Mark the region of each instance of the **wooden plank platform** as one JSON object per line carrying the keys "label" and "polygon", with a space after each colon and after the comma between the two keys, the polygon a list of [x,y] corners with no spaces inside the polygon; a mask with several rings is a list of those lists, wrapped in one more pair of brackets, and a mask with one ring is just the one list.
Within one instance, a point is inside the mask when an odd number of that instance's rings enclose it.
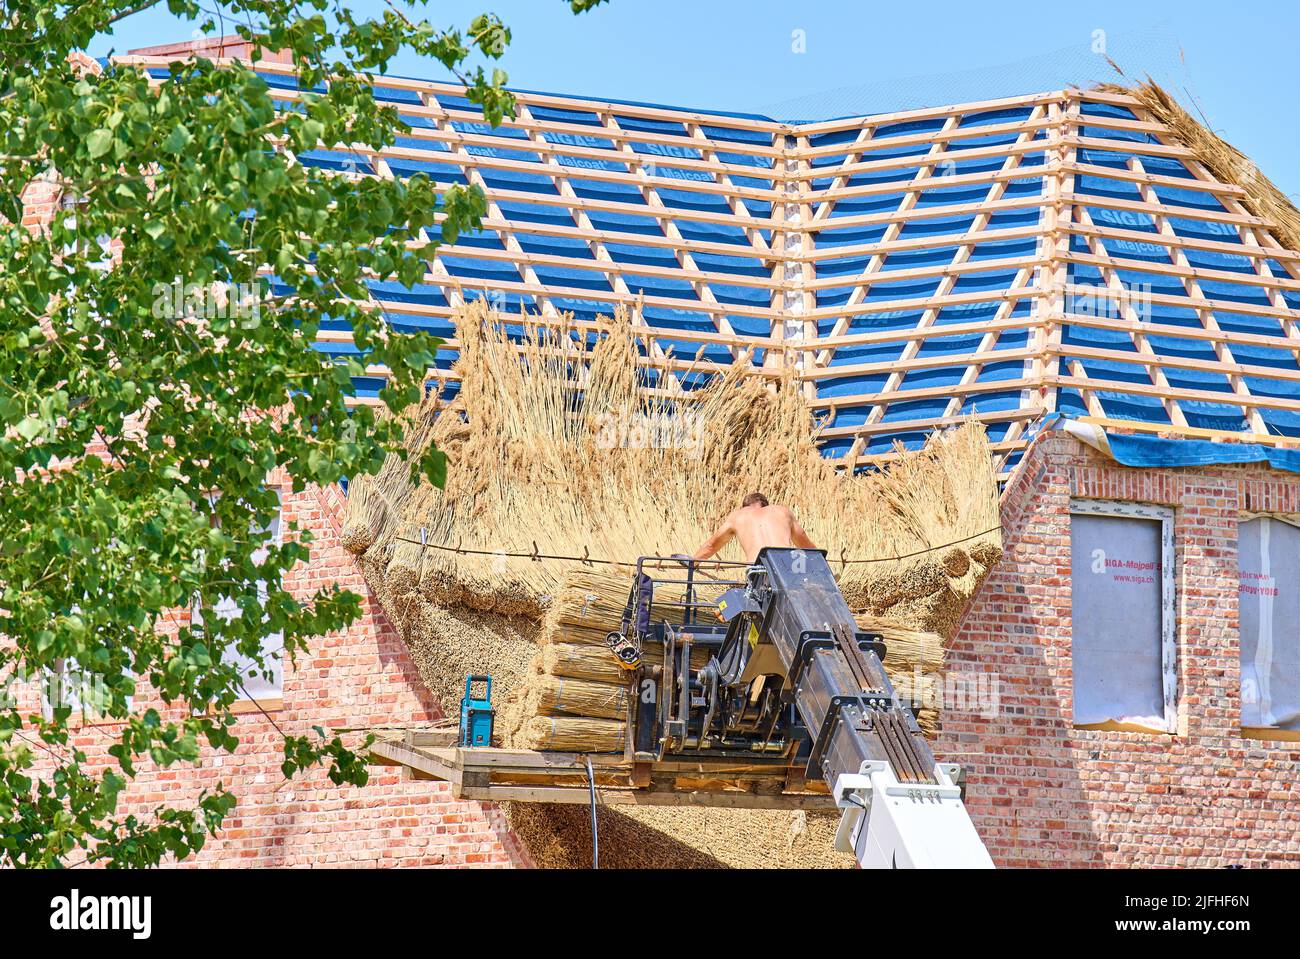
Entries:
{"label": "wooden plank platform", "polygon": [[[488,748],[463,749],[455,745],[455,730],[443,727],[377,730],[368,758],[372,764],[403,767],[411,778],[448,782],[456,799],[585,804],[591,802],[585,754]],[[630,762],[621,754],[590,754],[598,804],[614,805],[688,806],[755,809],[826,810],[835,808],[823,784],[788,776],[788,768],[770,764],[744,764],[732,759],[677,759],[652,763]]]}

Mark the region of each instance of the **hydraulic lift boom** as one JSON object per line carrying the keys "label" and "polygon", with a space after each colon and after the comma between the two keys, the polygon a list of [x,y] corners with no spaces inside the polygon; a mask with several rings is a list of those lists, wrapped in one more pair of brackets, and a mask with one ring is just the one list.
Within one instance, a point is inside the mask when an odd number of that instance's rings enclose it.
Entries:
{"label": "hydraulic lift boom", "polygon": [[[643,693],[634,724],[637,755],[657,760],[669,755],[767,756],[825,780],[842,815],[835,843],[866,867],[993,867],[964,806],[960,767],[936,761],[910,709],[900,702],[881,663],[886,651],[880,636],[859,631],[822,551],[766,548],[727,594],[724,625],[701,622],[697,612],[714,604],[697,601],[703,564],[679,558],[642,558],[621,630],[607,640],[626,665],[641,672]],[[654,622],[655,589],[684,593],[682,623]],[[663,645],[662,667],[643,664],[640,653],[656,642]],[[710,651],[706,666],[692,666],[691,651],[702,646]],[[669,572],[673,564],[686,571],[684,580]]]}

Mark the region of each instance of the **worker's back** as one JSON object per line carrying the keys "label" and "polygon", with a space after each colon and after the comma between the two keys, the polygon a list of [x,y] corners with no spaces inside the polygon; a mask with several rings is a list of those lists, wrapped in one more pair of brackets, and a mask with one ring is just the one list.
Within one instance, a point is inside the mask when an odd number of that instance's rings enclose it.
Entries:
{"label": "worker's back", "polygon": [[732,522],[737,540],[748,562],[753,562],[764,547],[787,548],[794,546],[793,534],[794,520],[792,511],[787,507],[779,505],[764,505],[756,504],[738,509],[733,513]]}
{"label": "worker's back", "polygon": [[762,493],[754,492],[745,497],[741,507],[728,514],[725,521],[693,555],[694,560],[706,559],[716,554],[733,536],[737,539],[748,563],[753,563],[764,547],[783,548],[817,549],[788,507],[770,503]]}

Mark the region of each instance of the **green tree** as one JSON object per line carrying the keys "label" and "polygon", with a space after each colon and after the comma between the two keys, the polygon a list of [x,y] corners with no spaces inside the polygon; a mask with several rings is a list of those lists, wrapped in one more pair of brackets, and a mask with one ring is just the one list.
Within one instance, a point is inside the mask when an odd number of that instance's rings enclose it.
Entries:
{"label": "green tree", "polygon": [[[374,471],[399,439],[391,422],[347,404],[352,378],[374,363],[392,371],[380,397],[391,410],[417,399],[438,342],[427,335],[397,335],[366,307],[368,277],[414,283],[424,275],[431,246],[476,226],[486,207],[478,188],[437,189],[424,175],[398,181],[295,163],[297,151],[386,146],[406,130],[395,109],[373,98],[369,82],[402,50],[433,58],[460,77],[490,123],[513,113],[502,71],[484,69],[506,49],[511,33],[494,15],[478,16],[465,31],[438,28],[393,4],[369,19],[325,0],[228,0],[222,12],[245,38],[291,54],[302,101],[295,109],[278,109],[274,91],[252,68],[191,58],[153,79],[137,68],[110,64],[94,71],[70,58],[124,17],[157,5],[212,32],[225,26],[195,0],[10,0],[0,18],[0,613],[0,683],[29,682],[75,666],[84,705],[118,722],[101,728],[116,764],[92,764],[68,737],[75,707],[55,695],[52,709],[33,714],[8,694],[0,703],[0,861],[29,867],[95,861],[122,866],[148,865],[197,852],[236,804],[224,788],[206,792],[192,805],[133,816],[119,812],[119,796],[145,760],[158,767],[195,761],[203,748],[233,751],[239,740],[231,709],[244,683],[235,655],[269,672],[263,637],[282,633],[286,659],[306,650],[311,638],[347,625],[361,613],[357,595],[329,588],[301,602],[282,587],[286,570],[309,559],[310,539],[304,530],[277,546],[264,534],[279,505],[265,478],[276,467],[286,468],[296,489]],[[285,736],[284,776],[319,764],[335,784],[365,784],[365,763],[338,738],[318,728],[309,736]],[[55,183],[65,200],[46,227],[33,233],[22,225],[24,191]],[[335,363],[311,346],[325,319],[349,325],[362,357]],[[179,297],[172,290],[258,291],[252,303]],[[180,630],[161,628],[171,611],[194,606],[202,614]],[[441,482],[442,455],[434,451],[410,468]],[[600,2],[572,0],[574,13]]]}

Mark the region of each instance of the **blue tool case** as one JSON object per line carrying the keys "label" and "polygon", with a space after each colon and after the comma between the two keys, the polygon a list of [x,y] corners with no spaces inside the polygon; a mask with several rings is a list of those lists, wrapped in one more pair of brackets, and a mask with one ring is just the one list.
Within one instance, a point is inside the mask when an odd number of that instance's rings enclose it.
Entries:
{"label": "blue tool case", "polygon": [[[494,711],[491,704],[492,679],[490,675],[479,675],[473,674],[467,676],[464,696],[460,704],[460,723],[458,745],[462,747],[486,747],[491,746],[494,723]],[[474,697],[474,687],[476,683],[485,687],[481,698]]]}

